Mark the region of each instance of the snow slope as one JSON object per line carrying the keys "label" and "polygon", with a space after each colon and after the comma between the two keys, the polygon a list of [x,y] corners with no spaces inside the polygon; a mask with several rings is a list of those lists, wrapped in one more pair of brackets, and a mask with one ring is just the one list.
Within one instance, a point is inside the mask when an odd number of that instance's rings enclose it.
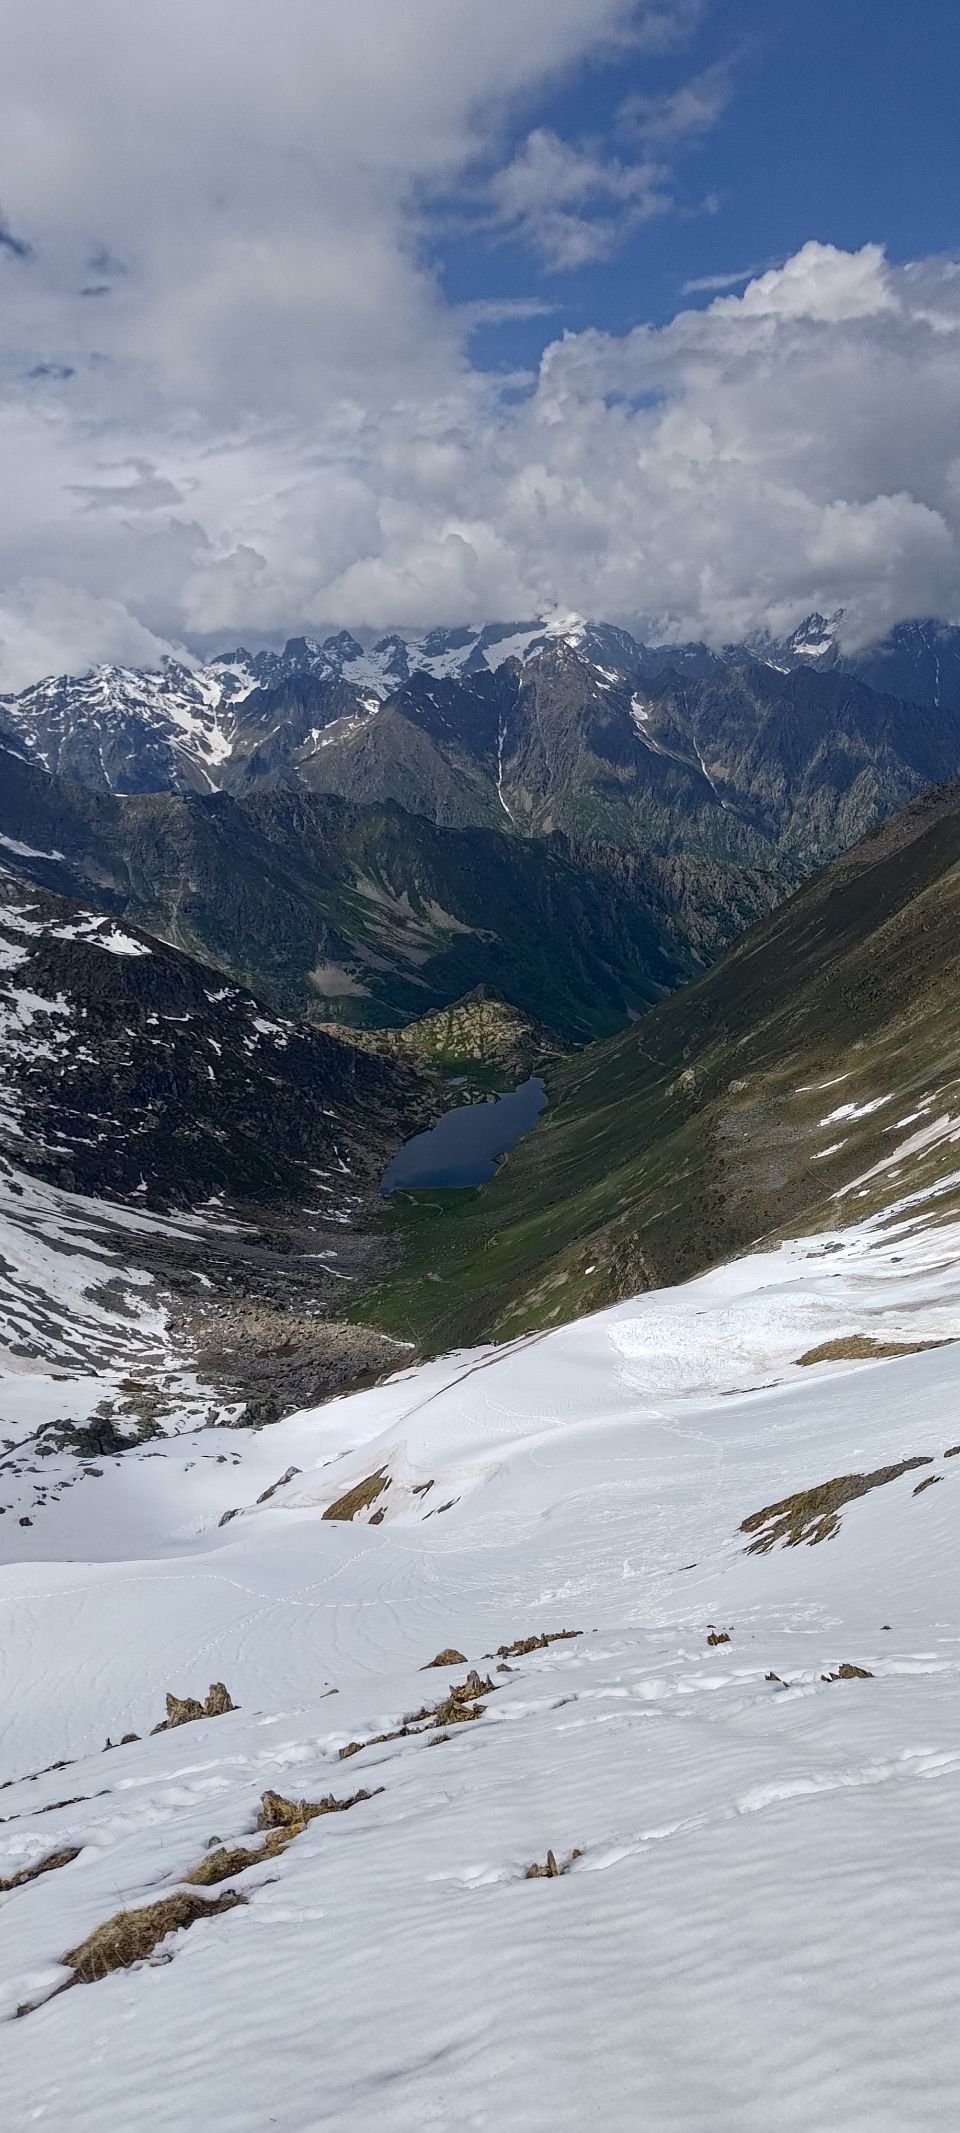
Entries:
{"label": "snow slope", "polygon": [[[929,2133],[958,2121],[960,2062],[953,1984],[960,1950],[956,1832],[960,1787],[960,1589],[955,1562],[960,1308],[960,1235],[932,1192],[859,1225],[788,1245],[511,1348],[453,1356],[260,1433],[217,1431],[146,1446],[38,1515],[0,1578],[2,1695],[0,1878],[76,1845],[78,1857],[0,1897],[0,1956],[7,2125],[91,2129],[410,2133],[428,2128],[567,2133],[594,2123],[618,2133]],[[113,1912],[170,1894],[212,1840],[252,1844],[258,1800],[268,1786],[296,1799],[374,1793],[226,1883],[250,1900],[163,1942],[150,1962],[71,1988],[59,1958]],[[925,1461],[844,1504],[830,1541],[753,1553],[741,1521],[793,1492],[911,1458]],[[373,1742],[465,1678],[469,1664],[491,1679],[479,1721]],[[240,1709],[150,1738],[167,1689],[198,1696],[222,1678]],[[798,1363],[811,1346],[852,1336],[940,1346],[887,1361]],[[379,1472],[390,1484],[350,1525],[320,1516],[343,1492]],[[498,1664],[497,1646],[560,1629],[583,1634]],[[562,1890],[524,1876],[550,1849],[569,1867]],[[448,1645],[464,1662],[420,1671]],[[148,1736],[104,1753],[126,1731]]]}

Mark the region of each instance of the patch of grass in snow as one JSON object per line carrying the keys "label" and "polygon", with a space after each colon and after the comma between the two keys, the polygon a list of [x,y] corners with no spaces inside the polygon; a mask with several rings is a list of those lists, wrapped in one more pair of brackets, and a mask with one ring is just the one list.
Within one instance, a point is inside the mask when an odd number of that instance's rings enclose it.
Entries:
{"label": "patch of grass in snow", "polygon": [[546,1648],[551,1644],[558,1641],[568,1641],[583,1635],[580,1630],[565,1630],[560,1632],[544,1633],[517,1640],[511,1644],[498,1647],[496,1653],[484,1655],[504,1660],[524,1656]]}
{"label": "patch of grass in snow", "polygon": [[31,1883],[47,1873],[58,1869],[69,1864],[78,1857],[82,1847],[74,1845],[46,1855],[9,1877],[0,1878],[0,1893],[8,1893]]}
{"label": "patch of grass in snow", "polygon": [[771,1552],[779,1541],[784,1547],[795,1547],[804,1542],[812,1546],[834,1537],[840,1526],[839,1512],[845,1505],[919,1467],[932,1464],[932,1455],[917,1455],[867,1473],[857,1473],[840,1476],[807,1490],[797,1492],[752,1514],[741,1523],[740,1531],[756,1535],[746,1552],[753,1554]]}
{"label": "patch of grass in snow", "polygon": [[214,1846],[197,1865],[184,1875],[183,1880],[188,1885],[205,1887],[219,1884],[282,1852],[296,1832],[292,1830],[278,1829],[270,1833],[261,1844],[253,1847],[236,1846],[232,1847]]}
{"label": "patch of grass in snow", "polygon": [[360,1482],[329,1506],[323,1513],[323,1519],[330,1520],[351,1521],[363,1510],[369,1508],[391,1484],[384,1468]]}
{"label": "patch of grass in snow", "polygon": [[247,1898],[242,1892],[231,1890],[212,1900],[183,1889],[141,1908],[119,1912],[91,1932],[82,1943],[65,1954],[60,1960],[74,1972],[74,1982],[95,1982],[118,1969],[127,1968],[151,1955],[160,1942],[173,1932],[190,1928],[201,1918],[209,1918],[246,1903]]}
{"label": "patch of grass in snow", "polygon": [[915,1342],[901,1341],[882,1341],[865,1334],[827,1340],[796,1358],[798,1366],[806,1366],[828,1361],[890,1359],[923,1352],[952,1344],[949,1338],[920,1340]]}
{"label": "patch of grass in snow", "polygon": [[375,1796],[384,1789],[379,1787],[371,1791],[362,1788],[347,1798],[338,1798],[331,1794],[324,1796],[317,1803],[304,1800],[292,1801],[269,1788],[262,1796],[257,1823],[257,1829],[284,1833],[287,1841],[303,1831],[312,1820],[323,1815],[345,1811]]}
{"label": "patch of grass in snow", "polygon": [[[490,1677],[482,1679],[476,1670],[471,1670],[463,1683],[451,1685],[446,1697],[434,1706],[426,1706],[407,1716],[401,1726],[372,1737],[366,1741],[351,1741],[339,1750],[339,1760],[348,1759],[365,1748],[421,1733],[434,1726],[445,1728],[479,1719],[484,1714],[485,1706],[479,1699],[496,1691],[497,1686]],[[446,1736],[442,1733],[433,1744]]]}
{"label": "patch of grass in snow", "polygon": [[375,1797],[384,1788],[378,1787],[373,1790],[361,1789],[344,1799],[328,1794],[318,1801],[291,1800],[271,1789],[262,1794],[256,1829],[266,1833],[261,1843],[251,1847],[214,1845],[200,1862],[182,1878],[190,1886],[209,1886],[219,1884],[281,1853],[318,1817],[349,1810],[357,1804]]}

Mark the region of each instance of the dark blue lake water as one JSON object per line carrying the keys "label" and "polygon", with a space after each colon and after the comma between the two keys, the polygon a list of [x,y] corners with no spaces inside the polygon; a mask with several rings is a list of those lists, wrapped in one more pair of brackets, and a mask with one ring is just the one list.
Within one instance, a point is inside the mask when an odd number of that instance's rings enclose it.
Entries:
{"label": "dark blue lake water", "polygon": [[542,1080],[532,1077],[508,1094],[490,1101],[463,1105],[445,1114],[434,1127],[413,1137],[394,1155],[381,1181],[381,1192],[387,1195],[398,1188],[461,1187],[482,1183],[493,1175],[497,1158],[508,1150],[534,1124],[548,1101]]}

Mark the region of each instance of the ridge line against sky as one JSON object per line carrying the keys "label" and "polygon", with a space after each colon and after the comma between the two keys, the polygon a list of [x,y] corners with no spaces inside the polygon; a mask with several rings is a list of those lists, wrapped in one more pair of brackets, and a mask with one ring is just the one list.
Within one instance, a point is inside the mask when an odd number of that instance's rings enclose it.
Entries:
{"label": "ridge line against sky", "polygon": [[377,631],[571,607],[664,638],[727,641],[842,607],[851,648],[912,615],[960,616],[960,177],[953,148],[960,24],[946,0],[928,0],[921,39],[893,0],[484,0],[210,0],[165,0],[148,15],[117,0],[10,0],[0,104],[0,688],[108,659],[153,665],[166,653],[345,627]]}

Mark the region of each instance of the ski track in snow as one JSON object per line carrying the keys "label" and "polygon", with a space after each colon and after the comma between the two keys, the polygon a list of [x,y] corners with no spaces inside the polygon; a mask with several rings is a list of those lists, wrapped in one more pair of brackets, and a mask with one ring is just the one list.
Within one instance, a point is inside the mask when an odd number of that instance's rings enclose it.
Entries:
{"label": "ski track in snow", "polygon": [[[798,1366],[800,1353],[838,1335],[951,1342],[960,1332],[960,1224],[930,1224],[933,1195],[882,1218],[759,1253],[679,1289],[649,1294],[553,1333],[440,1360],[262,1431],[207,1431],[146,1446],[40,1512],[0,1576],[0,1780],[1,1878],[58,1849],[80,1844],[76,1860],[0,1898],[5,2124],[17,2129],[232,2133],[496,2128],[496,2133],[781,2133],[938,2133],[959,2118],[957,1825],[960,1790],[960,1587],[956,1567],[960,1352],[953,1344],[893,1361]],[[263,1789],[311,1799],[381,1786],[380,1795],[311,1825],[285,1852],[240,1876],[248,1904],[172,1937],[148,1963],[57,1996],[61,1954],[116,1910],[170,1892],[211,1841],[250,1842]],[[792,1491],[922,1454],[933,1461],[845,1505],[831,1541],[751,1556],[740,1521]],[[431,1747],[431,1729],[337,1760],[343,1744],[394,1728],[468,1670],[420,1670],[448,1644],[494,1680],[481,1718]],[[151,1739],[166,1689],[200,1696],[220,1677],[241,1708]],[[390,1474],[382,1525],[322,1521],[324,1507],[381,1466]],[[560,1628],[584,1633],[494,1670],[496,1645]],[[555,1884],[523,1877],[548,1851],[583,1854]],[[824,1680],[846,1660],[870,1679]],[[105,1755],[104,1737],[148,1736]],[[289,1466],[301,1471],[258,1504]]]}

